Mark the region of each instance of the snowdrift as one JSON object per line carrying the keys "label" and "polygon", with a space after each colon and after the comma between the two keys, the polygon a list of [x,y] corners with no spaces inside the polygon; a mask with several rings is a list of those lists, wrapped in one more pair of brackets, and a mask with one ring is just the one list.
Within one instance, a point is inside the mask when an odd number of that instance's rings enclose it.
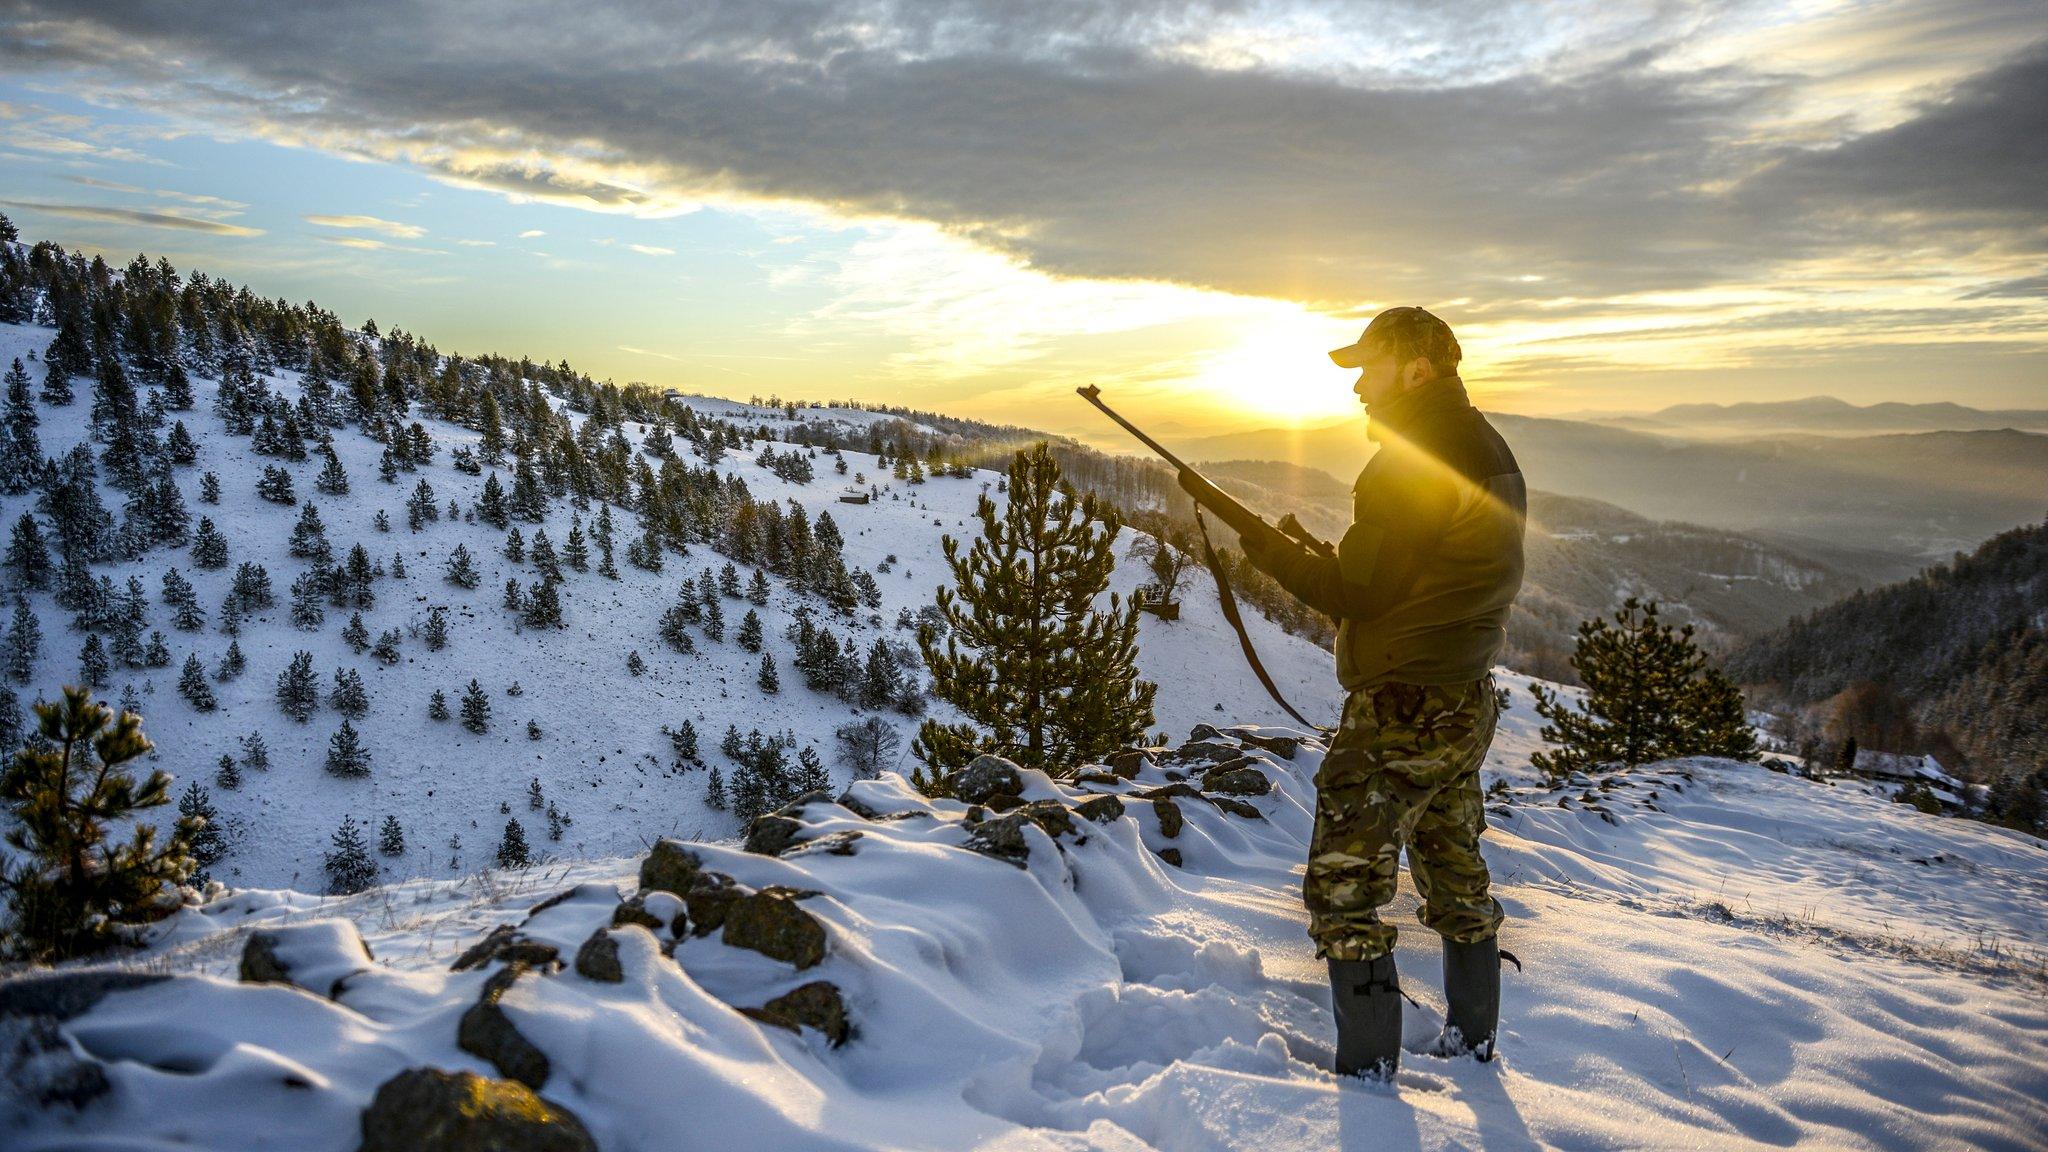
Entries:
{"label": "snowdrift", "polygon": [[[951,800],[924,799],[893,774],[808,798],[754,825],[746,845],[660,841],[644,857],[390,887],[335,901],[280,891],[245,891],[182,914],[140,963],[0,984],[11,1147],[351,1148],[423,1145],[422,1113],[457,1072],[495,1147],[1160,1149],[1426,1147],[2039,1147],[2048,1128],[2048,1028],[2040,961],[2044,853],[2039,842],[1726,761],[1684,761],[1562,789],[1500,791],[1487,851],[1510,916],[1503,939],[1527,967],[1504,975],[1502,1059],[1488,1065],[1408,1056],[1398,1086],[1374,1087],[1329,1076],[1328,994],[1304,933],[1298,890],[1321,744],[1280,728],[1200,729],[1180,748],[1124,753],[1066,783],[985,763]],[[1397,905],[1410,1048],[1432,1037],[1440,1021],[1435,939],[1412,923],[1412,896]]]}

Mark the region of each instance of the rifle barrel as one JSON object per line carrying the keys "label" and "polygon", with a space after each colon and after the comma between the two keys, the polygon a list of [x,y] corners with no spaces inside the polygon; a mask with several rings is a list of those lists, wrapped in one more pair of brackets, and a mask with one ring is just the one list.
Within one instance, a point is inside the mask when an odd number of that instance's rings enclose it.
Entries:
{"label": "rifle barrel", "polygon": [[1191,471],[1187,465],[1166,448],[1100,400],[1100,388],[1092,384],[1077,389],[1077,393],[1101,411],[1178,470]]}

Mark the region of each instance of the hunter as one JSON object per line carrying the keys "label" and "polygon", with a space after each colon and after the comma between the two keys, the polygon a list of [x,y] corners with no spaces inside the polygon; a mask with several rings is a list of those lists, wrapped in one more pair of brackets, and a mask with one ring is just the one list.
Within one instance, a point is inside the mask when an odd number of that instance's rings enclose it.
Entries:
{"label": "hunter", "polygon": [[1346,695],[1339,726],[1317,776],[1317,811],[1303,888],[1316,955],[1327,959],[1337,1033],[1334,1072],[1392,1080],[1399,1064],[1402,999],[1393,955],[1397,930],[1378,913],[1394,896],[1402,850],[1421,899],[1420,921],[1442,937],[1447,1020],[1429,1055],[1493,1058],[1498,1020],[1501,906],[1489,893],[1489,875],[1479,847],[1485,824],[1480,769],[1499,718],[1491,669],[1505,642],[1508,613],[1523,579],[1526,494],[1516,460],[1500,435],[1471,403],[1458,372],[1462,351],[1448,324],[1420,307],[1397,307],[1376,315],[1357,342],[1328,353],[1338,366],[1360,372],[1352,389],[1367,408],[1370,439],[1380,445],[1354,485],[1354,521],[1331,556],[1317,554],[1274,530],[1241,540],[1248,558],[1304,603],[1338,621],[1335,670]]}

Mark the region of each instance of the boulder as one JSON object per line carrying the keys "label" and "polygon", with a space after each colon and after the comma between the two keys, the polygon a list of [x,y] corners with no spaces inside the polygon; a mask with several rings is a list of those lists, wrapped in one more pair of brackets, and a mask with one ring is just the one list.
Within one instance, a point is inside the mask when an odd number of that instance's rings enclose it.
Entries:
{"label": "boulder", "polygon": [[369,969],[374,959],[353,923],[345,919],[333,918],[253,931],[247,936],[237,975],[242,983],[287,983],[328,999],[338,998],[346,978]]}
{"label": "boulder", "polygon": [[1214,741],[1226,738],[1224,732],[1213,725],[1206,723],[1198,723],[1191,728],[1189,739],[1192,742]]}
{"label": "boulder", "polygon": [[982,822],[974,826],[965,844],[968,849],[1002,860],[1020,868],[1024,867],[1029,854],[1029,844],[1023,830],[1033,822],[1025,812],[1019,811]]}
{"label": "boulder", "polygon": [[620,983],[623,979],[623,971],[619,956],[619,945],[609,929],[599,928],[579,947],[574,960],[575,971],[586,979],[607,983]]}
{"label": "boulder", "polygon": [[634,924],[647,928],[651,931],[660,930],[664,925],[662,918],[648,909],[646,900],[639,894],[620,902],[613,912],[610,923],[615,927]]}
{"label": "boulder", "polygon": [[843,829],[822,836],[800,842],[783,853],[786,858],[817,854],[826,854],[842,856],[856,855],[856,842],[865,835],[860,829]]}
{"label": "boulder", "polygon": [[1226,796],[1214,795],[1206,797],[1210,804],[1222,810],[1246,819],[1262,820],[1265,816],[1258,809],[1246,801]]}
{"label": "boulder", "polygon": [[733,899],[725,910],[721,940],[725,945],[749,949],[790,964],[800,970],[814,966],[825,957],[827,936],[822,921],[797,904],[801,896],[793,890],[776,885]]}
{"label": "boulder", "polygon": [[1184,867],[1182,853],[1178,847],[1172,846],[1158,850],[1156,854],[1159,858],[1175,867]]}
{"label": "boulder", "polygon": [[1301,743],[1300,738],[1287,735],[1265,735],[1248,725],[1231,728],[1226,734],[1244,743],[1259,747],[1290,761],[1295,758]]}
{"label": "boulder", "polygon": [[1096,823],[1108,823],[1123,817],[1125,809],[1121,799],[1114,795],[1096,795],[1074,806],[1073,811],[1078,815]]}
{"label": "boulder", "polygon": [[1008,759],[990,754],[983,754],[978,756],[957,774],[953,786],[954,795],[963,802],[970,804],[986,803],[991,797],[1001,794],[1018,795],[1023,791],[1023,784],[1018,765]]}
{"label": "boulder", "polygon": [[1142,768],[1150,764],[1150,758],[1144,750],[1135,748],[1124,748],[1113,753],[1106,759],[1106,765],[1114,776],[1127,780],[1135,778]]}
{"label": "boulder", "polygon": [[1193,740],[1178,747],[1170,754],[1175,761],[1205,761],[1218,762],[1230,759],[1241,754],[1239,749],[1234,743],[1221,740]]}
{"label": "boulder", "polygon": [[1077,773],[1071,782],[1077,785],[1117,786],[1123,783],[1123,778],[1112,773],[1089,770]]}
{"label": "boulder", "polygon": [[769,856],[778,856],[795,844],[805,826],[802,821],[790,816],[775,814],[765,814],[755,818],[750,824],[743,845],[744,851]]}
{"label": "boulder", "polygon": [[681,895],[687,893],[693,880],[702,868],[702,861],[684,842],[668,838],[658,839],[642,863],[639,874],[639,884],[644,889],[664,890]]}
{"label": "boulder", "polygon": [[151,986],[170,980],[168,975],[113,969],[52,972],[0,981],[0,1018],[38,1016],[62,1023],[89,1010],[108,994]]}
{"label": "boulder", "polygon": [[688,922],[694,935],[701,937],[722,927],[731,904],[740,897],[751,894],[751,889],[734,881],[730,876],[718,872],[706,871],[699,875],[685,896]]}
{"label": "boulder", "polygon": [[553,945],[527,937],[511,925],[501,924],[491,930],[485,938],[462,953],[451,966],[451,971],[462,972],[497,962],[514,963],[546,971],[552,971],[561,968],[558,949]]}
{"label": "boulder", "polygon": [[851,1032],[842,995],[836,985],[826,981],[812,981],[772,1000],[759,1008],[741,1008],[741,1012],[751,1018],[796,1032],[802,1027],[810,1027],[824,1035],[835,1049],[844,1044]]}
{"label": "boulder", "polygon": [[1193,785],[1182,782],[1176,782],[1138,792],[1137,796],[1142,799],[1152,800],[1161,798],[1182,797],[1202,799],[1201,790]]}
{"label": "boulder", "polygon": [[492,1064],[501,1074],[537,1090],[544,1085],[550,1073],[549,1059],[519,1032],[502,1008],[500,1001],[516,980],[529,970],[524,963],[514,961],[494,972],[484,984],[478,1002],[465,1012],[459,1023],[457,1041],[461,1049]]}
{"label": "boulder", "polygon": [[987,798],[984,805],[990,812],[1002,813],[1014,810],[1021,807],[1026,803],[1021,796],[1008,793],[998,793]]}
{"label": "boulder", "polygon": [[1201,783],[1201,791],[1236,796],[1267,795],[1272,789],[1271,779],[1256,768],[1247,766],[1219,766],[1204,773]]}
{"label": "boulder", "polygon": [[1064,834],[1071,835],[1075,831],[1071,811],[1060,801],[1047,799],[1028,803],[1020,810],[1020,814],[1037,825],[1050,836],[1056,838]]}
{"label": "boulder", "polygon": [[538,1096],[525,1085],[512,1081],[487,1078],[466,1071],[450,1072],[426,1066],[403,1071],[380,1085],[361,1117],[362,1140],[358,1152],[598,1152],[596,1143],[575,1114]]}
{"label": "boulder", "polygon": [[1169,797],[1161,796],[1152,800],[1154,812],[1160,826],[1161,834],[1168,838],[1177,838],[1184,824],[1184,818],[1176,801]]}
{"label": "boulder", "polygon": [[831,793],[825,789],[812,789],[801,794],[787,802],[775,810],[774,814],[800,819],[805,808],[812,803],[834,803]]}

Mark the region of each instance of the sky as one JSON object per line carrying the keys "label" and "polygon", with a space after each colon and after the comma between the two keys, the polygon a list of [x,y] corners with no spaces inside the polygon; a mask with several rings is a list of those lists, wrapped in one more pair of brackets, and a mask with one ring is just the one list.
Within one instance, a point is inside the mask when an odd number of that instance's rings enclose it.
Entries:
{"label": "sky", "polygon": [[1294,0],[761,0],[292,4],[255,0],[0,0],[0,208],[25,234],[125,262],[137,252],[418,335],[445,351],[563,359],[595,376],[722,395],[881,400],[1103,440],[1116,434],[1071,393],[1085,383],[1167,435],[1355,418],[1350,376],[1324,359],[1384,306],[1420,303],[1453,324],[1465,349],[1464,377],[1482,407],[1543,415],[1833,394],[1854,402],[1947,400],[1984,407],[2048,407],[2048,16],[2038,0],[1732,0],[1728,3]]}

